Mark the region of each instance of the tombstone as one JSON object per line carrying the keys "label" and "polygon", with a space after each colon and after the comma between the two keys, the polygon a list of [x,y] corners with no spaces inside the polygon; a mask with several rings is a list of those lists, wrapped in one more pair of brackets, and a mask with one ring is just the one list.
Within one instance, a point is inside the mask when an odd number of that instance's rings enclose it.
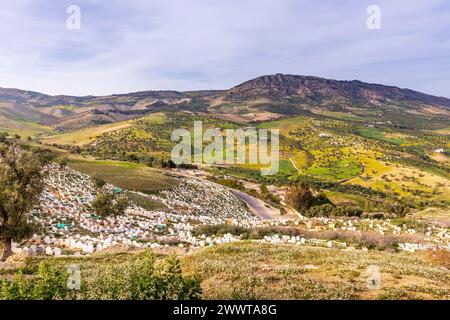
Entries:
{"label": "tombstone", "polygon": [[91,254],[94,253],[94,248],[92,243],[90,243],[92,242],[88,243],[85,249],[85,253],[86,252]]}
{"label": "tombstone", "polygon": [[54,252],[53,252],[55,256],[61,256],[62,252],[62,250],[60,248],[56,247],[55,249],[54,247]]}
{"label": "tombstone", "polygon": [[51,244],[51,240],[49,236],[46,236],[44,239],[44,243],[48,245],[49,244]]}
{"label": "tombstone", "polygon": [[79,241],[77,241],[75,245],[75,248],[78,249],[82,249],[83,247],[83,242]]}
{"label": "tombstone", "polygon": [[23,249],[19,247],[17,247],[12,250],[12,251],[14,254],[18,254],[22,253]]}

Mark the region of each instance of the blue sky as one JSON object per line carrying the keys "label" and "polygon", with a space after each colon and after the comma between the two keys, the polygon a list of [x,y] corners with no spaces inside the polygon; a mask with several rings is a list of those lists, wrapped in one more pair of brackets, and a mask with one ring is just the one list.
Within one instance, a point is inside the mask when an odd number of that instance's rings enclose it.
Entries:
{"label": "blue sky", "polygon": [[[0,7],[0,86],[32,90],[51,94],[98,95],[145,90],[173,89],[178,90],[213,89],[226,89],[259,75],[281,73],[312,75],[335,79],[364,81],[405,87],[432,94],[450,97],[450,2],[446,0],[301,1],[297,0],[146,0],[82,0],[16,0],[1,2]],[[367,30],[367,7],[373,3],[381,8],[381,30]],[[73,4],[81,8],[81,30],[67,30],[67,7]]]}

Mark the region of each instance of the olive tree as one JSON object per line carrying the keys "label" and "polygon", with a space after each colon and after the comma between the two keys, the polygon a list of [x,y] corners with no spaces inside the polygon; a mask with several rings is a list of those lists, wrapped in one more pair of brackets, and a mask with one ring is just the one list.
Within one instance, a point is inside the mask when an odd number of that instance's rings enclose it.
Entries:
{"label": "olive tree", "polygon": [[115,217],[123,215],[130,204],[128,197],[125,194],[121,195],[114,195],[103,191],[98,193],[92,203],[92,207],[95,213],[102,217],[114,216]]}
{"label": "olive tree", "polygon": [[12,241],[21,241],[31,236],[35,229],[35,225],[28,219],[30,210],[39,203],[39,196],[44,189],[45,165],[50,161],[51,157],[48,152],[36,149],[29,150],[25,150],[14,144],[0,143],[0,240],[3,244],[3,252],[0,259],[4,262],[12,253],[11,249]]}
{"label": "olive tree", "polygon": [[303,182],[288,189],[285,194],[285,201],[287,205],[302,213],[306,212],[311,206],[314,200],[314,197],[310,188],[306,183]]}

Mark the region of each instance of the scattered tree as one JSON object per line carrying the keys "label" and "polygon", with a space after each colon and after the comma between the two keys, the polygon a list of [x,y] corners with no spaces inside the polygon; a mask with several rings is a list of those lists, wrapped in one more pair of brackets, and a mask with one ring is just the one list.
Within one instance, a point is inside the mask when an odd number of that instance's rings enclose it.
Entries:
{"label": "scattered tree", "polygon": [[64,157],[60,160],[59,165],[61,169],[66,167],[67,166],[69,162],[69,158],[66,156]]}
{"label": "scattered tree", "polygon": [[106,182],[100,175],[96,174],[92,177],[93,183],[96,189],[101,189],[106,183]]}
{"label": "scattered tree", "polygon": [[12,253],[11,249],[12,241],[20,241],[31,236],[37,226],[28,220],[28,213],[34,206],[38,204],[39,196],[44,188],[45,166],[50,160],[50,153],[40,150],[24,150],[15,145],[0,144],[0,239],[3,243],[3,252],[1,258],[2,261],[6,260]]}
{"label": "scattered tree", "polygon": [[110,193],[104,192],[99,192],[95,198],[92,203],[92,206],[95,213],[102,217],[107,217],[111,215],[116,216],[114,217],[124,214],[125,210],[129,205],[129,200],[127,196],[123,194],[124,195],[114,195]]}
{"label": "scattered tree", "polygon": [[6,140],[9,135],[7,132],[0,132],[0,142],[2,143],[6,142]]}
{"label": "scattered tree", "polygon": [[304,181],[298,185],[292,187],[286,191],[285,200],[286,204],[292,207],[298,211],[302,213],[309,209],[312,204],[314,200],[314,197],[308,185]]}

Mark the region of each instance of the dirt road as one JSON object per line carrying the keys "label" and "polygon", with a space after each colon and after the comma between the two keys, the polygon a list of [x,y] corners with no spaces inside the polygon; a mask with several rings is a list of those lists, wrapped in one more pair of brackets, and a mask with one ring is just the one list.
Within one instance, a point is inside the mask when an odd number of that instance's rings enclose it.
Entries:
{"label": "dirt road", "polygon": [[263,201],[259,199],[240,191],[233,189],[229,190],[238,198],[244,201],[247,205],[252,213],[259,216],[264,219],[275,219],[280,216],[280,210],[272,207],[267,206]]}
{"label": "dirt road", "polygon": [[[280,217],[280,210],[269,206],[261,200],[248,194],[244,192],[221,185],[221,186],[226,188],[230,190],[236,197],[240,199],[246,203],[250,211],[256,215],[264,219],[276,219]],[[202,178],[197,176],[195,176],[186,172],[174,171],[164,171],[170,173],[185,177],[206,181],[211,183],[211,181]]]}

